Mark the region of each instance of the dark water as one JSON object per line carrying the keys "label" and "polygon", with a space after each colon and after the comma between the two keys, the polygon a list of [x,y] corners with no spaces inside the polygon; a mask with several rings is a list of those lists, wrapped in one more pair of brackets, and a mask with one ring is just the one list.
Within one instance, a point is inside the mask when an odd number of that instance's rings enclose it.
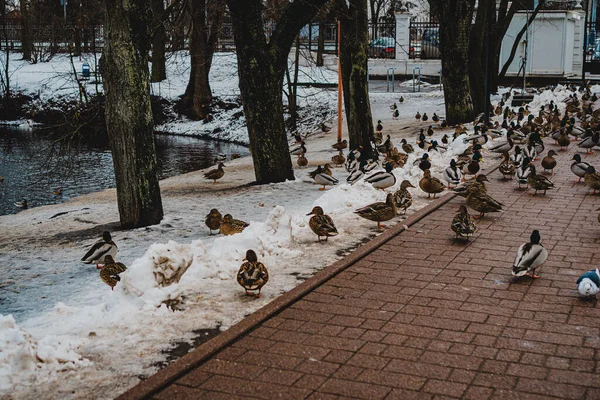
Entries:
{"label": "dark water", "polygon": [[[59,203],[73,197],[115,186],[112,159],[107,144],[74,143],[68,146],[63,143],[56,143],[43,133],[0,126],[0,176],[5,179],[0,184],[0,215],[12,214],[21,210],[14,203],[27,199],[30,208],[42,205]],[[156,135],[156,147],[158,159],[160,179],[208,167],[214,164],[215,156],[220,153],[228,155],[233,153],[248,154],[248,148],[235,144],[223,143],[185,136]]]}

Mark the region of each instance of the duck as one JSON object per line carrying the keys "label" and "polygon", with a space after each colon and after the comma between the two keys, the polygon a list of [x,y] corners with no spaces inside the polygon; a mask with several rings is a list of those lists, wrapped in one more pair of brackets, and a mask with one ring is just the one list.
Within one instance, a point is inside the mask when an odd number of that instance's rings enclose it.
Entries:
{"label": "duck", "polygon": [[405,102],[404,101],[404,100],[403,96],[401,96],[398,101],[401,103]]}
{"label": "duck", "polygon": [[344,165],[345,161],[345,158],[342,151],[340,149],[339,153],[331,158],[332,162],[334,165],[335,166],[339,166]]}
{"label": "duck", "polygon": [[489,182],[485,174],[479,174],[474,180],[470,180],[462,183],[453,189],[454,193],[466,198],[468,194],[474,191],[480,191],[487,194],[487,187],[485,182]]}
{"label": "duck", "polygon": [[565,151],[566,150],[570,144],[570,140],[568,136],[567,131],[561,128],[560,133],[556,139],[558,144],[559,145],[561,150]]}
{"label": "duck", "polygon": [[397,214],[397,210],[393,194],[388,193],[385,202],[378,202],[370,204],[353,212],[361,217],[371,221],[376,221],[379,229],[385,228],[385,226],[380,223],[393,219]]}
{"label": "duck", "polygon": [[519,247],[512,270],[512,275],[516,277],[527,276],[536,279],[541,277],[534,272],[548,259],[548,250],[540,243],[541,237],[538,230],[533,230],[528,243],[524,243]]}
{"label": "duck", "polygon": [[356,169],[359,164],[359,159],[361,155],[360,149],[356,149],[349,152],[344,165],[347,172],[351,172]]}
{"label": "duck", "polygon": [[220,227],[220,233],[226,236],[235,235],[233,234],[241,233],[245,228],[249,226],[249,224],[243,221],[239,220],[233,218],[231,214],[226,214],[221,222]]}
{"label": "duck", "polygon": [[399,115],[399,111],[397,109],[393,111],[392,118],[394,119],[398,119]]}
{"label": "duck", "polygon": [[377,121],[376,130],[378,132],[382,132],[383,128],[381,119]]}
{"label": "duck", "polygon": [[440,120],[439,116],[434,112],[432,117],[432,121],[436,123],[438,123]]}
{"label": "duck", "polygon": [[444,170],[444,179],[448,184],[448,188],[451,188],[451,185],[457,186],[461,181],[463,176],[461,170],[457,167],[456,160],[452,159],[450,162],[450,166]]}
{"label": "duck", "polygon": [[592,166],[590,166],[587,173],[585,174],[584,179],[584,184],[592,189],[593,189],[593,194],[600,190],[600,173],[596,172],[595,168]]}
{"label": "duck", "polygon": [[527,179],[528,184],[530,188],[534,189],[535,191],[534,195],[537,195],[537,191],[543,191],[545,196],[547,190],[554,188],[554,184],[549,179],[542,175],[537,175],[535,166],[531,162],[530,169],[530,173]]}
{"label": "duck", "polygon": [[424,192],[428,193],[428,199],[433,192],[433,199],[435,199],[437,193],[441,193],[444,189],[444,184],[437,178],[431,176],[431,170],[425,170],[423,178],[420,180],[419,185]]}
{"label": "duck", "polygon": [[423,134],[423,129],[421,129],[421,131],[418,137],[416,142],[419,148],[424,149],[426,145],[430,144],[429,143],[426,139],[424,132]]}
{"label": "duck", "polygon": [[367,163],[367,162],[363,160],[358,167],[350,173],[346,180],[350,185],[352,185],[362,178],[365,174],[365,173],[364,169]]}
{"label": "duck", "polygon": [[414,149],[412,145],[407,143],[406,139],[403,138],[401,141],[402,146],[401,146],[403,151],[408,154],[410,154],[414,152]]}
{"label": "duck", "polygon": [[384,190],[396,184],[396,176],[392,173],[393,169],[393,165],[389,162],[385,164],[385,171],[379,171],[365,178],[365,182],[370,183],[374,188]]}
{"label": "duck", "polygon": [[549,171],[553,174],[553,169],[556,167],[557,163],[556,159],[553,157],[557,155],[557,153],[553,150],[549,150],[546,157],[543,158],[541,162],[541,166],[543,167],[544,171],[544,172]]}
{"label": "duck", "polygon": [[215,162],[219,162],[226,161],[227,157],[226,154],[222,153],[219,153],[215,158]]}
{"label": "duck", "polygon": [[534,146],[530,145],[526,145],[523,150],[524,156],[530,158],[528,159],[532,160],[536,159],[537,155],[537,153]]}
{"label": "duck", "polygon": [[[237,281],[244,289],[246,295],[253,296],[257,298],[261,298],[261,290],[268,281],[269,277],[268,271],[264,264],[258,261],[258,258],[256,254],[253,250],[247,250],[245,258],[242,260],[244,261],[240,267],[237,276]],[[250,293],[254,291],[258,291],[258,294]]]}
{"label": "duck", "polygon": [[331,217],[325,214],[323,209],[319,206],[315,206],[312,210],[307,216],[313,215],[312,216],[309,221],[309,226],[314,233],[318,236],[318,241],[321,242],[321,237],[325,237],[325,242],[330,237],[338,235],[338,232]]}
{"label": "duck", "polygon": [[331,127],[327,126],[324,122],[320,123],[319,127],[323,133],[327,133],[331,131]]}
{"label": "duck", "polygon": [[422,117],[419,111],[418,110],[415,116],[416,121],[417,120],[421,120],[421,116]]}
{"label": "duck", "polygon": [[58,188],[53,190],[53,195],[58,196],[62,195],[63,194],[63,190],[62,188]]}
{"label": "duck", "polygon": [[390,106],[391,111],[392,110],[396,110],[397,109],[397,105],[394,101],[393,105]]}
{"label": "duck", "polygon": [[427,132],[428,136],[433,136],[434,132],[432,125],[429,125],[428,130],[427,128]]}
{"label": "duck", "polygon": [[425,122],[428,120],[428,117],[426,112],[424,112],[421,118],[422,121]]}
{"label": "duck", "polygon": [[15,206],[19,208],[28,209],[28,201],[25,199],[21,200],[23,201],[18,201],[14,203]]}
{"label": "duck", "polygon": [[475,224],[473,219],[467,211],[466,205],[460,205],[458,213],[454,217],[451,223],[451,229],[455,232],[456,236],[455,238],[468,239],[476,232],[477,227]]}
{"label": "duck", "polygon": [[233,153],[232,152],[231,157],[232,160],[241,158],[243,156],[239,153]]}
{"label": "duck", "polygon": [[577,282],[578,291],[580,295],[587,297],[596,295],[600,289],[600,272],[597,267],[595,270],[591,270],[585,273],[578,278]]}
{"label": "duck", "polygon": [[521,165],[523,161],[524,156],[523,154],[520,146],[516,146],[515,145],[514,152],[510,157],[511,162],[517,167]]}
{"label": "duck", "polygon": [[465,176],[468,175],[472,175],[477,178],[477,173],[479,172],[480,168],[480,163],[484,161],[483,160],[480,152],[478,151],[474,151],[474,153],[470,162],[463,167],[463,173]]}
{"label": "duck", "polygon": [[220,179],[224,176],[225,172],[223,169],[225,165],[221,162],[219,162],[217,169],[214,169],[209,171],[204,174],[204,178],[207,179],[213,180],[213,184],[216,184],[218,179]]}
{"label": "duck", "polygon": [[205,222],[206,225],[209,229],[209,235],[213,235],[212,231],[214,230],[219,231],[221,223],[221,222],[223,218],[220,212],[215,208],[213,208],[213,210],[212,208],[207,216],[206,215]]}
{"label": "duck", "polygon": [[317,174],[325,172],[322,166],[320,165],[318,165],[316,169],[313,171],[309,172],[308,176],[309,175],[313,180]]}
{"label": "duck", "polygon": [[290,150],[290,154],[300,156],[306,153],[307,151],[304,140],[299,144],[301,145]]}
{"label": "duck", "polygon": [[412,196],[408,190],[409,187],[414,188],[414,186],[407,180],[401,181],[400,187],[393,195],[394,201],[398,210],[403,210],[405,215],[407,210],[411,206],[413,201]]}
{"label": "duck", "polygon": [[[293,136],[295,141],[296,142],[294,143],[300,145],[303,140],[302,136],[300,134],[296,133]],[[233,155],[232,153],[232,157],[233,159]]]}
{"label": "duck", "polygon": [[527,185],[528,185],[528,178],[531,173],[531,163],[529,158],[525,157],[523,160],[522,164],[517,168],[515,174],[516,180],[518,184],[518,188],[520,189],[522,184]]}
{"label": "duck", "polygon": [[480,214],[474,218],[483,218],[486,213],[497,212],[503,212],[503,204],[497,201],[490,196],[485,192],[472,187],[466,198],[466,205],[470,208],[480,213]]}
{"label": "duck", "polygon": [[587,153],[593,153],[593,148],[599,144],[600,140],[600,131],[596,131],[592,136],[589,136],[585,138],[577,144],[579,148],[586,149]]}
{"label": "duck", "polygon": [[297,159],[296,161],[298,166],[301,168],[303,168],[307,166],[308,164],[308,160],[304,154],[301,154]]}
{"label": "duck", "polygon": [[441,128],[447,128],[448,126],[448,124],[446,120],[444,120],[446,119],[442,120],[440,127],[441,125]]}
{"label": "duck", "polygon": [[581,160],[581,156],[578,154],[574,154],[573,158],[571,159],[574,161],[571,165],[571,171],[579,178],[578,182],[581,182],[581,178],[583,178],[588,171],[591,166],[590,164]]}
{"label": "duck", "polygon": [[515,165],[510,159],[510,158],[507,151],[503,155],[503,160],[499,166],[499,170],[505,180],[511,180],[516,171],[516,167]]}
{"label": "duck", "polygon": [[4,178],[5,179],[3,176],[0,176],[0,183],[4,182]]}
{"label": "duck", "polygon": [[430,169],[432,165],[430,161],[430,158],[428,153],[424,153],[422,156],[421,160],[419,162],[418,167],[423,171],[429,170]]}
{"label": "duck", "polygon": [[334,149],[340,151],[347,148],[348,147],[348,143],[346,139],[345,139],[340,142],[339,141],[333,144],[332,147]]}
{"label": "duck", "polygon": [[314,178],[315,182],[320,185],[323,187],[318,189],[321,191],[325,191],[325,186],[337,185],[336,184],[340,182],[335,178],[323,172],[319,173],[317,173]]}
{"label": "duck", "polygon": [[376,150],[379,152],[384,153],[388,152],[392,147],[391,136],[389,135],[388,134],[384,143],[378,146],[376,146]]}
{"label": "duck", "polygon": [[86,254],[80,259],[86,264],[96,264],[96,268],[100,268],[99,266],[107,255],[109,255],[114,258],[118,252],[118,247],[112,239],[110,232],[104,231],[102,235],[102,240],[99,241],[93,244]]}
{"label": "duck", "polygon": [[446,134],[444,134],[441,139],[441,141],[444,145],[448,145],[449,143],[449,136]]}
{"label": "duck", "polygon": [[120,280],[120,274],[128,269],[123,263],[116,262],[112,256],[108,254],[104,256],[103,263],[104,263],[102,267],[100,267],[100,277],[102,281],[111,287],[112,291],[116,285]]}

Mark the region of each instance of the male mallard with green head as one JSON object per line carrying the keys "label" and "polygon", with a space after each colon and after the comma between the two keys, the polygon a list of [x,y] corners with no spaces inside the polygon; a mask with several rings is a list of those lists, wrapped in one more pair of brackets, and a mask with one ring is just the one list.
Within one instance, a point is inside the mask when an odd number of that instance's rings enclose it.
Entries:
{"label": "male mallard with green head", "polygon": [[105,256],[109,255],[115,258],[118,252],[118,248],[112,239],[111,235],[108,231],[104,231],[102,240],[95,243],[83,257],[81,260],[82,261],[87,264],[96,264],[96,268],[102,268],[98,265],[101,264],[105,258]]}
{"label": "male mallard with green head", "polygon": [[321,206],[315,206],[312,210],[308,215],[312,215],[309,221],[309,225],[311,229],[318,237],[318,241],[321,241],[320,237],[325,237],[325,241],[329,237],[338,235],[338,232],[331,217],[325,214]]}
{"label": "male mallard with green head", "polygon": [[[246,295],[253,295],[260,299],[261,296],[261,288],[268,282],[269,276],[267,269],[264,264],[258,261],[256,253],[252,250],[247,250],[246,257],[242,260],[246,262],[241,265],[237,275],[237,281],[245,290]],[[258,294],[249,293],[249,291],[254,291],[257,290]]]}
{"label": "male mallard with green head", "polygon": [[397,209],[394,201],[393,194],[389,193],[386,198],[386,203],[378,202],[370,204],[366,206],[355,211],[354,213],[358,214],[361,217],[372,221],[376,221],[379,229],[386,227],[380,222],[388,221],[394,218],[397,214]]}

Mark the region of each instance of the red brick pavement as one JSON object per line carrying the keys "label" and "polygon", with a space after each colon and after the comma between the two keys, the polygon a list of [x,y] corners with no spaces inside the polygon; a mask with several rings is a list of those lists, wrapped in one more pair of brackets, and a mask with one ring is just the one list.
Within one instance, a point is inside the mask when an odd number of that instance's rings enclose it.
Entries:
{"label": "red brick pavement", "polygon": [[[571,158],[577,147],[559,155],[559,167],[552,178],[558,188],[544,196],[533,196],[533,191],[516,191],[514,181],[502,182],[498,171],[490,175],[489,193],[508,207],[504,214],[491,214],[479,222],[475,238],[467,243],[455,242],[449,224],[455,212],[464,199],[456,197],[350,266],[261,323],[196,367],[172,376],[179,377],[151,394],[153,399],[229,399],[233,398],[334,399],[349,397],[369,399],[431,399],[453,398],[476,399],[600,399],[600,308],[595,300],[587,301],[577,297],[575,282],[580,274],[598,265],[600,232],[596,210],[600,205],[599,197],[590,195],[583,184],[577,184],[570,170]],[[537,280],[512,278],[510,271],[517,247],[528,239],[533,228],[539,230],[550,255]],[[136,387],[122,397],[133,398],[144,391]],[[585,159],[598,166],[599,156],[593,155]]]}

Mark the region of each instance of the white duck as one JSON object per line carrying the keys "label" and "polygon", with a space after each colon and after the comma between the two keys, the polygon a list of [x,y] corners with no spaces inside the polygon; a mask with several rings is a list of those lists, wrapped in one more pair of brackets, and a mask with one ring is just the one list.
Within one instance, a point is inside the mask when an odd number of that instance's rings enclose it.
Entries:
{"label": "white duck", "polygon": [[588,271],[578,278],[577,282],[578,288],[578,292],[583,296],[592,296],[596,294],[600,289],[600,272],[597,267],[595,270]]}

